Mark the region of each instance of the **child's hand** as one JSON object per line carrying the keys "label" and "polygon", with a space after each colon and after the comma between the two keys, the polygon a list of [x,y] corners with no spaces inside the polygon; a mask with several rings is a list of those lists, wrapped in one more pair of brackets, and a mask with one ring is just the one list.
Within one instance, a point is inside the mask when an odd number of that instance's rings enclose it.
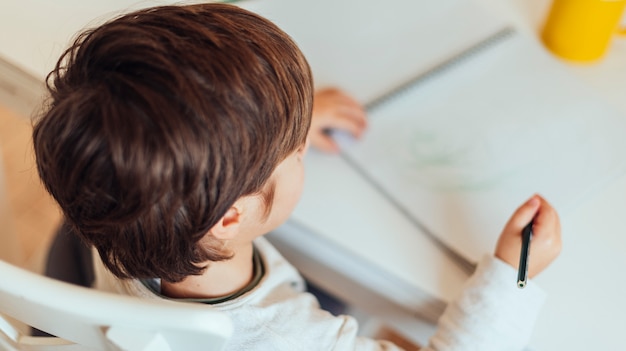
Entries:
{"label": "child's hand", "polygon": [[506,225],[499,239],[496,247],[495,256],[518,270],[522,241],[522,230],[534,217],[533,234],[531,241],[528,272],[529,278],[532,278],[543,270],[559,255],[561,248],[561,229],[558,215],[554,208],[545,200],[540,195],[535,195],[516,210]]}
{"label": "child's hand", "polygon": [[314,147],[326,152],[338,152],[338,146],[326,132],[331,129],[347,131],[355,137],[359,138],[366,126],[366,118],[364,109],[358,102],[346,94],[334,88],[320,90],[316,92],[313,101],[313,109],[311,125],[309,136],[311,143]]}

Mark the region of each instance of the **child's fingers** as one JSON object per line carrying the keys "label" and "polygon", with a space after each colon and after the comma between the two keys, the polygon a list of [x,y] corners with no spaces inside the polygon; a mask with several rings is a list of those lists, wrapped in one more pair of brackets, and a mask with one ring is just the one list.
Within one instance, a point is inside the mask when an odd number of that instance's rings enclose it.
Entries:
{"label": "child's fingers", "polygon": [[512,216],[509,221],[507,227],[511,228],[520,229],[524,227],[533,220],[537,213],[540,209],[541,203],[541,199],[538,195],[534,195],[517,209]]}
{"label": "child's fingers", "polygon": [[560,225],[557,212],[546,200],[538,196],[541,202],[541,205],[539,211],[536,215],[534,225],[536,230],[535,231],[539,233],[544,229],[549,230],[554,229],[560,227]]}
{"label": "child's fingers", "polygon": [[360,103],[350,96],[343,94],[341,98],[341,105],[347,110],[346,114],[353,118],[357,119],[364,122],[366,121],[366,113],[363,106]]}
{"label": "child's fingers", "polygon": [[340,114],[364,123],[366,122],[366,114],[363,107],[356,99],[344,92],[335,88],[330,88],[319,93],[319,99],[323,98],[330,104],[336,106]]}
{"label": "child's fingers", "polygon": [[342,115],[335,118],[329,119],[324,123],[324,129],[334,129],[343,131],[347,132],[356,137],[359,137],[363,132],[365,128],[364,124],[359,122],[359,121],[351,118],[347,118]]}
{"label": "child's fingers", "polygon": [[522,243],[521,236],[523,228],[533,220],[533,237],[531,244],[528,273],[529,277],[532,278],[537,274],[542,271],[558,256],[561,247],[560,232],[560,226],[557,212],[548,202],[538,195],[534,195],[516,210],[505,227],[500,237],[496,246],[495,256],[517,269],[518,268]]}
{"label": "child's fingers", "polygon": [[529,270],[529,276],[532,277],[537,273],[544,269],[548,264],[558,256],[562,248],[560,223],[557,211],[545,200],[541,199],[542,202],[538,213],[535,218],[533,229],[533,241],[531,245],[531,256],[533,256],[533,251],[541,255],[538,259],[534,259],[535,263],[531,262]]}
{"label": "child's fingers", "polygon": [[331,153],[336,153],[339,149],[337,145],[333,139],[328,135],[322,132],[317,133],[313,133],[309,135],[311,144],[321,151]]}
{"label": "child's fingers", "polygon": [[365,112],[360,104],[349,95],[336,88],[326,88],[316,92],[314,98],[313,117],[309,134],[311,140],[311,144],[321,151],[328,152],[336,152],[340,149],[333,139],[327,132],[329,130],[336,130],[346,132],[357,138],[361,136],[367,125]]}

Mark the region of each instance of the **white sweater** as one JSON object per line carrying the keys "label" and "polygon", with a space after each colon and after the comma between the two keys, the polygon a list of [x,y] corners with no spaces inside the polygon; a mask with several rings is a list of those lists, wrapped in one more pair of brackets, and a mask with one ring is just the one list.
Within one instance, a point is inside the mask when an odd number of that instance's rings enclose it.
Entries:
{"label": "white sweater", "polygon": [[[286,261],[266,239],[260,238],[255,241],[255,245],[263,257],[266,274],[255,288],[241,296],[212,306],[229,314],[233,320],[235,329],[231,340],[225,349],[230,351],[251,350],[293,351],[298,350],[335,350],[339,351],[356,350],[401,350],[390,342],[357,337],[358,326],[356,320],[349,316],[334,316],[320,308],[314,296],[304,292],[305,283],[294,267]],[[449,304],[439,322],[437,331],[423,351],[452,351],[469,350],[494,351],[523,350],[527,343],[545,294],[531,282],[523,290],[516,287],[514,283],[516,272],[512,267],[492,257],[485,257],[479,264],[477,270],[468,281],[462,295]],[[117,280],[101,264],[96,264],[96,288],[146,298],[160,298],[137,280]]]}

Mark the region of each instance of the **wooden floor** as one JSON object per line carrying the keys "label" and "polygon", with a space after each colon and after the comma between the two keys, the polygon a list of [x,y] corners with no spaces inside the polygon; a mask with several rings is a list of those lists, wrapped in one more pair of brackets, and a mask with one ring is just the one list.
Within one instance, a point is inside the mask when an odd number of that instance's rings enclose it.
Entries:
{"label": "wooden floor", "polygon": [[32,124],[29,118],[0,105],[0,149],[2,153],[0,161],[3,165],[4,171],[4,180],[8,199],[9,211],[12,218],[12,228],[3,227],[0,223],[0,235],[11,235],[7,232],[11,229],[17,237],[19,253],[26,267],[38,271],[42,266],[42,261],[52,236],[62,216],[55,203],[40,183],[36,169],[32,148],[31,137]]}

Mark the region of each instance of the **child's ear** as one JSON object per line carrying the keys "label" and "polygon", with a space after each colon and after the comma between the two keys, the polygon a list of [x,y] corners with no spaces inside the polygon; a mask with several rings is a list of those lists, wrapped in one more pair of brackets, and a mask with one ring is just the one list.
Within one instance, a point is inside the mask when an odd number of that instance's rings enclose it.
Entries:
{"label": "child's ear", "polygon": [[225,214],[209,231],[213,236],[219,239],[224,240],[229,240],[234,238],[238,234],[241,221],[241,216],[240,211],[237,207],[233,206],[229,208]]}

